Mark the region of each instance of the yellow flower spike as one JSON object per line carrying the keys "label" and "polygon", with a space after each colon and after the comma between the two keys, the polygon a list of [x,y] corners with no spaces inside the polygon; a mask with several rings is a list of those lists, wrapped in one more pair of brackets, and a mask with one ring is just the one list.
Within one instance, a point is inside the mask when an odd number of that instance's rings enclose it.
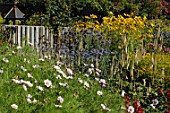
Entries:
{"label": "yellow flower spike", "polygon": [[147,20],[146,16],[144,16],[143,19],[145,22]]}

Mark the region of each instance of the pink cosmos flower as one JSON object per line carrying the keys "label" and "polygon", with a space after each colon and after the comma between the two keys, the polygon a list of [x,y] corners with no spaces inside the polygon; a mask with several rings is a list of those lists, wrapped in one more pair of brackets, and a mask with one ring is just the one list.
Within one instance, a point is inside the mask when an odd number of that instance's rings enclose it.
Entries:
{"label": "pink cosmos flower", "polygon": [[41,91],[45,90],[42,88],[44,87],[39,86],[36,86],[37,89]]}
{"label": "pink cosmos flower", "polygon": [[60,96],[56,99],[61,103],[65,102],[64,101],[64,99]]}
{"label": "pink cosmos flower", "polygon": [[101,91],[97,91],[97,95],[102,96],[103,94],[103,92]]}
{"label": "pink cosmos flower", "polygon": [[12,104],[11,107],[14,109],[18,109],[18,106],[16,104]]}
{"label": "pink cosmos flower", "polygon": [[47,80],[44,80],[45,85],[48,87],[49,87],[53,84],[52,83],[50,80],[46,79]]}
{"label": "pink cosmos flower", "polygon": [[70,68],[66,68],[66,70],[69,75],[73,75],[73,73],[71,69]]}
{"label": "pink cosmos flower", "polygon": [[134,113],[134,107],[133,106],[129,106],[128,108],[128,112],[130,113]]}

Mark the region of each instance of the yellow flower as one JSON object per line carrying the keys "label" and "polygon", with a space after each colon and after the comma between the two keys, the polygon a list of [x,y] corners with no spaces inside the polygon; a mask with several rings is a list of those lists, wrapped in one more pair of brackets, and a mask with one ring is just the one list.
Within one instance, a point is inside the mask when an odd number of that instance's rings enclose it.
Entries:
{"label": "yellow flower", "polygon": [[152,34],[148,34],[146,35],[150,38],[153,38],[153,35]]}
{"label": "yellow flower", "polygon": [[153,23],[149,24],[153,27],[155,26]]}
{"label": "yellow flower", "polygon": [[97,24],[101,24],[96,20],[95,23]]}
{"label": "yellow flower", "polygon": [[125,13],[124,12],[124,16],[130,17],[130,15]]}
{"label": "yellow flower", "polygon": [[85,17],[86,19],[90,19],[90,17],[86,16]]}
{"label": "yellow flower", "polygon": [[93,18],[97,18],[97,15],[91,14],[90,17]]}

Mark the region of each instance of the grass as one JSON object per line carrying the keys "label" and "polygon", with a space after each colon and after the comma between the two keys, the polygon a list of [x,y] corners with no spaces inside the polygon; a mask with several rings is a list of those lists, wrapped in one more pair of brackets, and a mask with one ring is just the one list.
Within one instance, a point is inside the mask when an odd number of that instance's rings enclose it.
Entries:
{"label": "grass", "polygon": [[[124,111],[119,108],[123,105],[124,99],[120,96],[119,92],[109,85],[109,81],[106,81],[106,87],[102,87],[101,79],[87,73],[73,72],[73,74],[69,74],[71,68],[66,66],[60,62],[55,60],[50,60],[47,58],[43,59],[39,59],[39,58],[35,51],[27,47],[20,49],[13,47],[10,48],[5,45],[1,44],[0,47],[0,92],[0,113],[104,113],[109,111],[112,113],[124,113]],[[49,80],[53,84],[49,87],[47,87],[43,80]],[[15,103],[18,107],[18,109],[15,109],[10,106]],[[60,95],[64,101],[62,103],[57,99]],[[40,86],[44,89],[41,91],[36,86]],[[97,94],[98,91],[100,91],[104,94],[101,95]],[[55,68],[60,66],[61,70]],[[33,98],[28,97],[29,93]],[[56,107],[55,105],[61,105],[60,107]],[[20,83],[16,83],[17,79]],[[105,104],[102,108],[101,104]],[[7,59],[10,62],[6,62]],[[88,76],[84,76],[87,74]]]}

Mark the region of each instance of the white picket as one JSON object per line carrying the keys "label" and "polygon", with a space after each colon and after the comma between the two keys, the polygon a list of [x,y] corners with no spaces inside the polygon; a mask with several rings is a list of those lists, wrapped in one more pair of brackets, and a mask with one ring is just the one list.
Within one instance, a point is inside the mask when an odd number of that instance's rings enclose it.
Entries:
{"label": "white picket", "polygon": [[30,26],[27,26],[26,28],[27,30],[26,31],[27,43],[28,45],[30,42]]}
{"label": "white picket", "polygon": [[38,52],[39,50],[38,46],[39,40],[39,28],[41,27],[37,26],[36,27],[36,38],[35,36],[36,40],[35,44],[37,45],[35,45],[37,49]]}
{"label": "white picket", "polygon": [[18,46],[24,46],[27,41],[27,44],[31,44],[33,48],[37,49],[38,52],[39,50],[38,46],[40,39],[40,37],[44,36],[50,41],[50,45],[52,49],[53,47],[54,42],[53,32],[51,32],[51,31],[48,27],[42,26],[36,26],[20,25],[2,25],[4,26],[0,28],[3,29],[14,29],[10,31],[10,36],[12,39],[12,43]]}
{"label": "white picket", "polygon": [[25,30],[25,26],[20,27],[22,28],[22,35],[21,33],[22,37],[22,46],[25,46],[26,42]]}
{"label": "white picket", "polygon": [[21,32],[21,26],[18,26],[17,30],[18,28],[17,32],[18,38],[17,36],[18,40],[18,46],[21,47],[22,45]]}
{"label": "white picket", "polygon": [[34,49],[35,44],[35,40],[33,39],[35,39],[34,35],[35,37],[34,32],[34,26],[31,26],[31,42]]}

